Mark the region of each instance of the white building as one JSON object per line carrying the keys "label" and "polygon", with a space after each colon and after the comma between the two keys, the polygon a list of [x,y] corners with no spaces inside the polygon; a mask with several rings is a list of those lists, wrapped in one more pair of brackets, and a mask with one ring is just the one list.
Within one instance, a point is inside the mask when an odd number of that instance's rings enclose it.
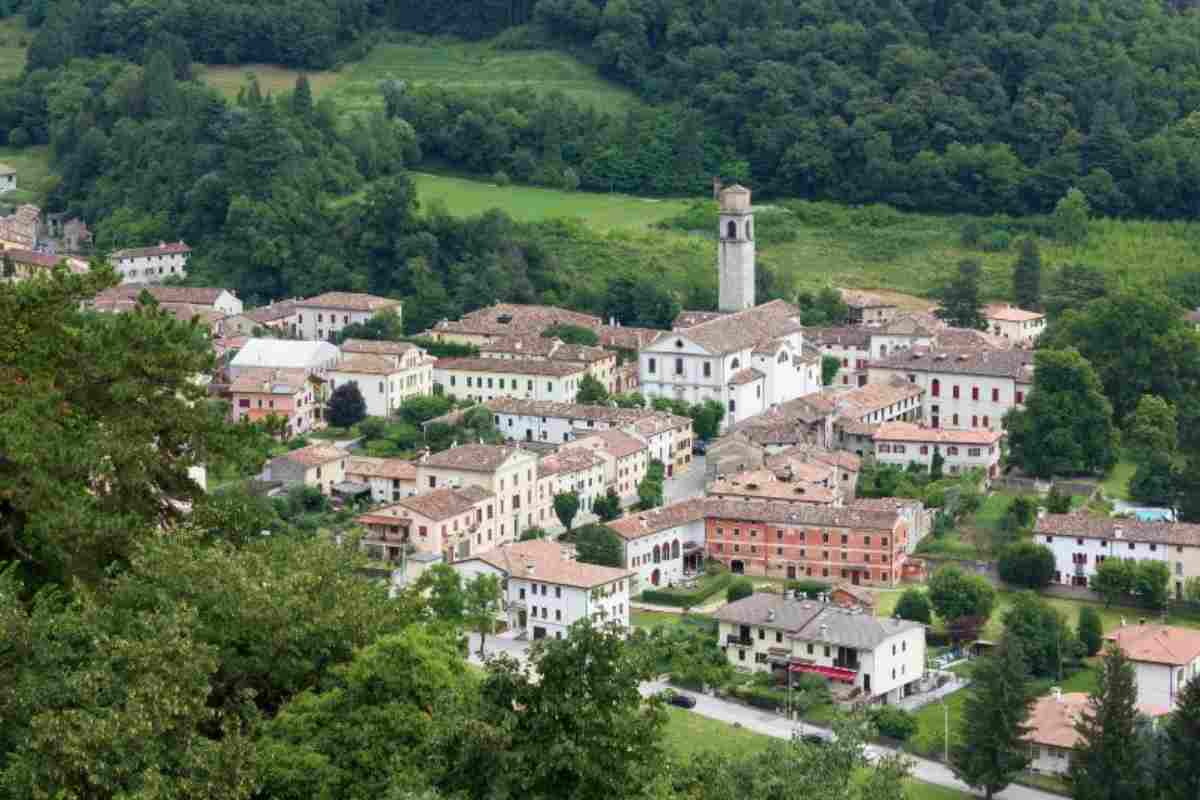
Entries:
{"label": "white building", "polygon": [[605,476],[605,463],[603,458],[587,449],[562,449],[541,459],[538,466],[539,492],[546,500],[539,504],[539,517],[535,522],[541,527],[550,527],[559,524],[553,509],[553,499],[556,494],[573,492],[579,497],[579,514],[591,513],[595,500],[604,497],[607,487]]}
{"label": "white building", "polygon": [[1167,565],[1171,576],[1171,591],[1181,599],[1187,578],[1200,576],[1200,524],[1153,522],[1078,514],[1044,514],[1037,520],[1034,539],[1054,552],[1056,565],[1055,582],[1087,587],[1099,563],[1107,558],[1161,561]]}
{"label": "white building", "polygon": [[719,641],[731,665],[757,672],[780,671],[816,674],[861,690],[870,702],[894,703],[913,692],[924,673],[926,649],[924,625],[913,621],[875,617],[859,608],[849,609],[810,600],[797,600],[774,593],[759,593],[722,607],[714,615],[719,622]]}
{"label": "white building", "polygon": [[444,394],[455,398],[483,402],[505,397],[529,400],[570,403],[574,401],[580,382],[587,371],[587,366],[582,363],[524,359],[466,358],[442,358],[434,363],[434,382],[442,386]]}
{"label": "white building", "polygon": [[1046,317],[1041,313],[1028,311],[1009,305],[992,305],[985,308],[984,315],[992,334],[1019,345],[1031,344],[1045,331]]}
{"label": "white building", "polygon": [[402,459],[355,456],[349,459],[345,468],[346,480],[370,486],[372,500],[377,503],[397,502],[406,497],[416,494],[416,464]]}
{"label": "white building", "polygon": [[928,428],[907,422],[896,421],[881,423],[873,435],[876,462],[905,468],[912,462],[927,468],[931,466],[935,454],[940,453],[944,459],[943,472],[955,475],[978,467],[990,478],[998,477],[1003,432],[981,429],[971,430]]}
{"label": "white building", "polygon": [[483,573],[497,576],[505,587],[501,616],[508,626],[530,639],[565,638],[571,625],[582,619],[592,620],[594,624],[615,624],[625,629],[629,624],[629,574],[627,570],[581,563],[575,560],[572,549],[548,540],[532,540],[502,546],[455,564],[455,568],[467,581]]}
{"label": "white building", "polygon": [[571,363],[585,366],[587,374],[594,378],[609,392],[614,392],[617,373],[617,353],[602,347],[568,344],[556,338],[549,338],[538,335],[498,337],[479,345],[480,357],[507,360],[544,360]]}
{"label": "white building", "polygon": [[405,369],[388,357],[360,353],[343,356],[327,374],[330,392],[347,383],[356,383],[366,403],[368,416],[389,417],[409,398],[432,393],[432,372],[429,364],[423,364],[414,369]]}
{"label": "white building", "polygon": [[608,527],[615,531],[623,542],[623,566],[632,571],[630,593],[635,596],[645,589],[660,586],[672,586],[703,570],[705,539],[705,514],[711,503],[705,498],[693,498],[655,509],[630,514],[608,523]]}
{"label": "white building", "polygon": [[394,312],[399,319],[401,315],[401,301],[362,293],[342,292],[328,292],[317,296],[294,301],[295,333],[303,340],[325,340],[335,335],[347,325],[366,322],[377,313],[385,311]]}
{"label": "white building", "polygon": [[187,276],[186,266],[192,249],[181,241],[174,243],[162,242],[157,246],[118,250],[110,254],[110,263],[121,278],[121,283],[158,283],[167,278],[182,278]]}
{"label": "white building", "polygon": [[1024,350],[992,350],[975,348],[962,350],[943,350],[935,351],[916,349],[869,362],[870,384],[901,378],[916,384],[925,390],[923,424],[934,428],[980,428],[1001,431],[1004,413],[1022,405],[1033,381],[1033,352]]}
{"label": "white building", "polygon": [[10,191],[15,191],[17,188],[17,173],[14,167],[0,163],[0,195]]}
{"label": "white building", "polygon": [[[1038,698],[1035,702],[1026,721],[1029,731],[1023,738],[1029,743],[1030,770],[1034,773],[1064,776],[1068,773],[1081,737],[1076,729],[1076,724],[1086,709],[1089,701],[1089,695],[1083,692],[1065,693],[1055,686],[1049,694]],[[1138,710],[1141,714],[1154,718],[1162,716],[1165,709],[1144,705],[1139,702]]]}
{"label": "white building", "polygon": [[1152,624],[1124,625],[1104,637],[1120,648],[1135,667],[1139,706],[1164,713],[1176,710],[1180,695],[1189,683],[1200,675],[1200,631],[1181,627]]}
{"label": "white building", "polygon": [[236,378],[241,371],[247,368],[266,367],[280,369],[302,369],[310,375],[317,375],[335,367],[340,357],[338,346],[322,341],[300,341],[251,338],[243,345],[231,361],[228,370],[231,378]]}
{"label": "white building", "polygon": [[199,309],[207,309],[227,315],[243,314],[243,303],[232,290],[216,287],[192,287],[128,284],[123,284],[103,291],[92,300],[90,305],[94,310],[104,312],[119,312],[132,310],[142,291],[147,291],[161,306],[184,305]]}
{"label": "white building", "polygon": [[544,518],[545,497],[539,490],[538,466],[539,458],[534,452],[516,447],[475,444],[463,444],[435,454],[422,456],[417,465],[417,490],[421,493],[444,487],[478,486],[494,493],[497,499],[498,531],[501,538],[513,538],[528,527],[539,525]]}
{"label": "white building", "polygon": [[610,488],[622,499],[636,498],[638,485],[646,474],[650,459],[648,447],[643,439],[619,430],[605,430],[586,433],[563,445],[559,451],[577,448],[587,449],[601,459],[603,464],[605,491]]}

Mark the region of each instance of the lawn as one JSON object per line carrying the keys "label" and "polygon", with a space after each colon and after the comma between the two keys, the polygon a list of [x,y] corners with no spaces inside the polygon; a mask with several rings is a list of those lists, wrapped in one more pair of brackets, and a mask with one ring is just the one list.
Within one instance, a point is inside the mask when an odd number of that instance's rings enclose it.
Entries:
{"label": "lawn", "polygon": [[[600,110],[620,112],[639,103],[633,93],[600,77],[595,69],[565,54],[552,51],[517,51],[496,49],[491,42],[463,42],[451,39],[404,36],[402,41],[376,45],[363,60],[349,64],[338,70],[307,73],[315,97],[329,96],[344,110],[383,107],[378,82],[390,78],[406,81],[410,85],[428,84],[485,91],[494,90],[527,89],[545,93],[557,90],[578,102],[588,104]],[[247,73],[254,72],[263,91],[277,93],[290,90],[301,72],[273,65],[260,64],[228,66],[196,65],[197,76],[231,99],[247,81]]]}
{"label": "lawn", "polygon": [[1129,461],[1122,458],[1113,468],[1101,485],[1106,496],[1110,499],[1130,500],[1129,489],[1129,483],[1136,470],[1136,465]]}
{"label": "lawn", "polygon": [[[664,743],[668,751],[684,756],[690,756],[718,749],[739,756],[749,756],[764,749],[773,741],[771,737],[677,708],[669,708],[667,724],[664,729]],[[908,800],[965,800],[970,796],[959,791],[910,779],[906,783]]]}
{"label": "lawn", "polygon": [[459,216],[478,214],[493,208],[500,208],[516,220],[525,222],[556,218],[579,218],[585,220],[590,228],[601,230],[627,227],[644,229],[663,219],[679,213],[685,206],[684,201],[641,198],[627,195],[564,191],[546,188],[519,185],[501,186],[492,183],[421,173],[412,176],[418,187],[422,205],[426,207],[433,202],[440,202],[453,214]]}
{"label": "lawn", "polygon": [[676,626],[682,624],[683,614],[674,614],[667,612],[631,610],[630,615],[630,622],[633,627],[649,629],[661,626]]}
{"label": "lawn", "polygon": [[25,29],[23,16],[15,16],[0,20],[0,80],[15,77],[21,74],[25,66],[27,45],[32,34]]}
{"label": "lawn", "polygon": [[49,147],[43,146],[32,146],[21,149],[0,147],[0,162],[12,167],[17,170],[18,191],[7,193],[0,199],[6,204],[32,203],[40,205],[59,179],[51,172]]}

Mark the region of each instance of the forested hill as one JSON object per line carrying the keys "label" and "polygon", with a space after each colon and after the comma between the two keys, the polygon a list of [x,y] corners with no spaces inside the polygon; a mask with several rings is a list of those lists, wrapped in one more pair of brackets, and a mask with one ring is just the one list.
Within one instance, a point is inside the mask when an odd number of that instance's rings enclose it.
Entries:
{"label": "forested hill", "polygon": [[[471,148],[469,171],[537,174],[529,156],[564,162],[584,187],[652,192],[700,191],[710,173],[753,182],[760,193],[859,202],[877,201],[917,210],[1027,213],[1046,212],[1073,185],[1083,189],[1095,210],[1114,215],[1190,217],[1197,213],[1200,167],[1200,89],[1200,16],[1187,4],[1140,0],[596,0],[296,0],[136,2],[129,0],[35,0],[29,20],[42,26],[30,50],[30,67],[54,67],[73,55],[120,54],[137,60],[154,47],[205,61],[272,61],[304,67],[325,67],[380,27],[481,38],[504,30],[503,45],[566,48],[597,64],[605,75],[630,86],[652,105],[657,128],[647,146],[644,118],[604,128],[604,134],[563,142],[562,129],[598,127],[559,118],[556,131],[512,127],[508,99],[468,107],[485,149]],[[470,100],[438,97],[439,108],[462,109]]]}

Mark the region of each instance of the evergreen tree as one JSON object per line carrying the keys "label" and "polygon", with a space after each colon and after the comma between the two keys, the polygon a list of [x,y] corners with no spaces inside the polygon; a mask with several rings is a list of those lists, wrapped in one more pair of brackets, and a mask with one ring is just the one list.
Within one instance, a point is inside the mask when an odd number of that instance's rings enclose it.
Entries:
{"label": "evergreen tree", "polygon": [[1139,767],[1142,755],[1137,729],[1137,688],[1134,667],[1119,648],[1110,646],[1104,657],[1099,678],[1099,686],[1092,694],[1075,727],[1080,737],[1070,769],[1072,796],[1077,800],[1144,800],[1146,787]]}
{"label": "evergreen tree", "polygon": [[311,116],[313,108],[313,96],[307,75],[302,73],[297,78],[291,100],[292,113],[300,118],[307,119]]}
{"label": "evergreen tree", "polygon": [[600,520],[607,522],[615,519],[619,516],[621,511],[620,498],[612,487],[609,487],[603,497],[596,499],[593,503],[593,512],[598,516]]}
{"label": "evergreen tree", "polygon": [[1020,253],[1013,270],[1013,294],[1016,305],[1022,309],[1035,310],[1041,306],[1041,257],[1036,243],[1031,237],[1021,241]]}
{"label": "evergreen tree", "polygon": [[575,402],[580,404],[599,405],[606,403],[608,399],[608,392],[602,383],[590,374],[585,374],[579,384],[576,395]]}
{"label": "evergreen tree", "polygon": [[1091,606],[1080,606],[1077,628],[1078,637],[1084,649],[1086,656],[1091,657],[1097,654],[1101,649],[1103,642],[1103,624],[1098,612]]}
{"label": "evergreen tree", "polygon": [[913,587],[906,590],[899,599],[895,608],[895,615],[901,619],[919,622],[927,625],[932,623],[932,608],[927,593]]}
{"label": "evergreen tree", "polygon": [[356,382],[351,381],[338,386],[331,395],[327,407],[326,419],[331,425],[341,428],[349,428],[364,419],[366,415],[366,403]]}
{"label": "evergreen tree", "polygon": [[1053,215],[1053,222],[1056,238],[1068,244],[1080,244],[1086,239],[1088,232],[1088,224],[1090,212],[1090,207],[1086,197],[1078,188],[1072,188],[1067,193],[1056,205]]}
{"label": "evergreen tree", "polygon": [[1164,726],[1165,762],[1160,784],[1164,800],[1193,800],[1200,797],[1200,679],[1193,678],[1188,683],[1179,697],[1177,707]]}
{"label": "evergreen tree", "polygon": [[980,789],[989,800],[1029,765],[1028,746],[1022,739],[1030,730],[1025,724],[1033,699],[1028,684],[1028,669],[1019,645],[1005,637],[995,652],[977,662],[973,675],[973,681],[965,700],[959,739],[951,751],[951,764],[957,776],[971,787]]}
{"label": "evergreen tree", "polygon": [[987,324],[982,312],[979,291],[981,268],[979,262],[970,259],[959,262],[957,275],[941,289],[941,306],[936,312],[939,317],[956,327],[984,330]]}

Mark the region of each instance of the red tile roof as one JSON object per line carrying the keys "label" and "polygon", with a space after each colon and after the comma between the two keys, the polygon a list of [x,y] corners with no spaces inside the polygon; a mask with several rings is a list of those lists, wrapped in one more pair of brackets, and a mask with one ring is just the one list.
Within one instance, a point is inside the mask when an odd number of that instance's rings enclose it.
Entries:
{"label": "red tile roof", "polygon": [[500,336],[518,334],[531,334],[538,335],[547,328],[557,324],[571,324],[591,328],[599,327],[602,321],[594,316],[552,306],[499,303],[468,313],[456,321],[444,320],[436,324],[432,330],[438,332],[488,336]]}
{"label": "red tile roof", "polygon": [[938,428],[929,428],[902,421],[883,422],[875,432],[873,437],[876,442],[903,442],[991,446],[1004,437],[1002,432],[985,430],[962,430]]}
{"label": "red tile roof", "polygon": [[1105,636],[1106,640],[1116,643],[1130,660],[1176,666],[1186,666],[1200,658],[1200,630],[1156,624],[1122,626]]}
{"label": "red tile roof", "polygon": [[419,463],[422,466],[492,473],[516,453],[532,453],[517,447],[467,443],[430,455]]}
{"label": "red tile roof", "polygon": [[174,243],[161,243],[157,246],[117,250],[110,255],[114,258],[134,258],[189,253],[192,249],[183,242],[179,241]]}
{"label": "red tile roof", "polygon": [[1042,319],[1046,316],[1041,313],[1028,311],[1009,305],[992,305],[985,308],[985,314],[986,318],[1002,321],[1013,322],[1021,322]]}
{"label": "red tile roof", "polygon": [[491,491],[473,485],[462,487],[446,487],[406,498],[384,509],[385,512],[401,515],[406,511],[420,515],[432,520],[446,519],[469,511],[478,504],[495,497]]}
{"label": "red tile roof", "polygon": [[388,479],[395,479],[412,482],[416,480],[416,463],[397,458],[387,458],[365,457],[350,457],[345,468],[346,475],[360,475],[366,477],[376,477]]}
{"label": "red tile roof", "polygon": [[483,553],[470,560],[480,560],[502,570],[512,579],[520,579],[587,589],[619,581],[634,573],[628,570],[582,563],[575,560],[570,550],[557,542],[541,539],[504,545]]}
{"label": "red tile roof", "polygon": [[527,359],[482,358],[440,358],[434,364],[435,369],[447,371],[461,371],[557,377],[565,377],[586,372],[586,366],[577,362]]}
{"label": "red tile roof", "polygon": [[1094,516],[1085,512],[1065,514],[1044,514],[1037,520],[1035,532],[1041,534],[1096,539],[1168,544],[1187,546],[1200,546],[1200,523],[1146,522],[1134,519]]}
{"label": "red tile roof", "polygon": [[306,308],[321,308],[369,312],[373,312],[401,305],[401,301],[363,293],[341,292],[327,292],[316,296],[294,301],[297,307]]}

